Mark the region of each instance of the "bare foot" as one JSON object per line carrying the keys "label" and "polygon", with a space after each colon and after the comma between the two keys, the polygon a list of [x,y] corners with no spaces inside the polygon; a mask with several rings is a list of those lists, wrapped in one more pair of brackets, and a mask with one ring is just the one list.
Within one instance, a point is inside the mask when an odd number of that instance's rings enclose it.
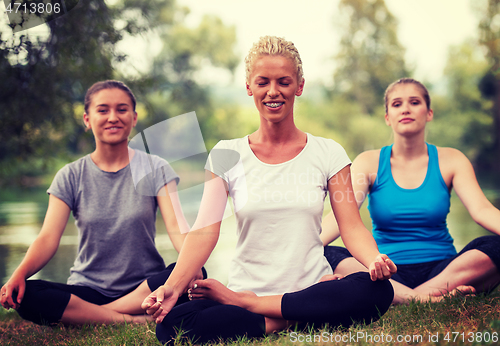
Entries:
{"label": "bare foot", "polygon": [[144,315],[132,315],[132,323],[143,324],[145,324],[149,322],[153,322],[154,320],[152,316],[146,314]]}
{"label": "bare foot", "polygon": [[457,287],[449,293],[452,295],[460,294],[464,296],[471,295],[475,295],[476,293],[476,289],[472,286],[464,285],[462,285]]}
{"label": "bare foot", "polygon": [[432,297],[437,299],[436,300],[432,299],[431,301],[440,301],[444,299],[444,297],[449,296],[455,296],[459,295],[463,296],[474,295],[476,294],[476,289],[472,286],[464,285],[460,285],[451,291],[443,294],[437,297]]}
{"label": "bare foot", "polygon": [[450,291],[442,291],[444,292],[437,291],[428,295],[421,294],[417,296],[411,298],[411,299],[418,300],[424,302],[439,302],[448,297],[459,295],[465,296],[472,295],[476,295],[476,289],[472,286],[465,285],[461,285]]}
{"label": "bare foot", "polygon": [[233,305],[243,307],[243,299],[250,297],[256,297],[256,294],[250,291],[234,292],[218,281],[214,279],[207,279],[203,280],[197,280],[193,282],[193,287],[188,290],[188,295],[191,300],[202,299],[210,299],[223,304]]}

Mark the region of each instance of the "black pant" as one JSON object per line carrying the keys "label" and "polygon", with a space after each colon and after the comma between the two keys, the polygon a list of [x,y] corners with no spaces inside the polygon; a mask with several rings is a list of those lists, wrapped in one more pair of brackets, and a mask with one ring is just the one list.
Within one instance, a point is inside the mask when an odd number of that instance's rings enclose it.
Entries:
{"label": "black pant", "polygon": [[[456,255],[446,259],[428,262],[409,264],[397,264],[398,271],[390,278],[412,289],[428,281],[442,272],[453,260],[470,250],[479,250],[488,256],[500,272],[500,236],[496,235],[489,235],[476,238],[470,242]],[[352,256],[348,250],[344,247],[332,246],[326,246],[323,253],[334,271],[339,263],[343,260]],[[491,292],[494,288],[493,287],[487,292]]]}
{"label": "black pant", "polygon": [[[118,296],[114,297],[109,297],[92,288],[84,286],[70,285],[40,280],[27,280],[25,294],[21,304],[17,311],[22,318],[33,322],[37,324],[46,325],[58,324],[68,304],[72,294],[88,302],[98,305],[102,305],[107,304],[124,296],[134,290],[136,287],[124,292]],[[173,262],[161,272],[147,279],[148,285],[151,291],[156,290],[159,286],[164,284],[175,266]],[[177,304],[180,304],[188,301],[187,294],[180,296]],[[205,279],[207,274],[204,268],[201,268]]]}
{"label": "black pant", "polygon": [[[333,327],[343,326],[348,327],[354,323],[369,323],[379,319],[388,309],[392,302],[394,295],[393,287],[388,280],[372,282],[368,273],[361,272],[352,274],[340,280],[336,280],[319,283],[297,292],[284,294],[281,303],[281,309],[284,320],[299,321],[299,328],[310,324],[318,327],[327,324]],[[241,337],[259,337],[265,335],[265,321],[264,316],[250,312],[242,308],[230,305],[225,305],[209,300],[198,300],[189,302],[175,307],[167,315],[161,324],[157,325],[156,334],[160,342],[165,343],[171,342],[176,338],[178,331],[182,331],[184,336],[201,343]]]}

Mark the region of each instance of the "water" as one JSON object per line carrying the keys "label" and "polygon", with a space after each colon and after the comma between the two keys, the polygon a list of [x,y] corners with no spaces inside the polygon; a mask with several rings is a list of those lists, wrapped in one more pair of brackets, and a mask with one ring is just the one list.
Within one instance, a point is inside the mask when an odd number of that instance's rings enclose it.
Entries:
{"label": "water", "polygon": [[[41,229],[48,202],[48,195],[43,191],[37,191],[35,199],[31,193],[26,196],[7,196],[15,201],[5,201],[6,197],[1,197],[0,204],[0,283],[3,285],[21,262],[29,246],[35,239]],[[61,240],[60,245],[55,255],[45,267],[31,278],[36,279],[41,279],[59,282],[66,282],[72,265],[77,253],[78,240],[78,232],[71,215]],[[213,254],[206,265],[211,277],[216,278],[225,283],[227,282],[227,275],[229,263],[228,258],[231,258],[236,240],[234,215],[225,219],[221,228],[221,236]],[[157,230],[156,245],[166,264],[175,262],[178,254],[173,247],[160,214],[158,213],[156,225]],[[187,219],[191,221],[195,218],[196,203],[183,203]],[[0,191],[0,196],[6,195]],[[33,199],[42,201],[33,201]]]}
{"label": "water", "polygon": [[[40,230],[46,210],[48,201],[44,191],[40,191],[34,195],[30,193],[25,196],[3,197],[0,203],[0,283],[5,283],[22,260],[26,251],[37,235]],[[78,234],[72,218],[70,219],[64,233],[57,253],[43,269],[32,277],[59,282],[65,282],[69,274],[69,270],[75,258],[78,244]],[[236,241],[235,231],[236,229],[234,215],[223,221],[219,242],[206,265],[210,277],[215,278],[227,284],[227,275],[230,261]],[[453,194],[451,210],[448,219],[448,224],[451,233],[455,240],[455,245],[458,251],[462,248],[471,240],[482,235],[490,234],[474,222],[456,195]],[[167,264],[176,261],[177,253],[171,244],[163,222],[159,214],[157,221],[157,236],[156,240],[159,251]],[[500,195],[497,190],[487,190],[487,196],[498,207],[500,203]],[[361,211],[362,218],[368,228],[370,226],[370,220],[367,210],[363,207]],[[186,207],[188,220],[194,220],[193,208],[188,201]],[[0,196],[5,196],[0,190]]]}

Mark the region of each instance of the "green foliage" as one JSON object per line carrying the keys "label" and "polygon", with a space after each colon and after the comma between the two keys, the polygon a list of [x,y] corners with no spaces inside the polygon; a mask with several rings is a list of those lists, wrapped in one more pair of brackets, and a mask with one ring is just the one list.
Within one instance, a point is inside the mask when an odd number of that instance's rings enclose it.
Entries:
{"label": "green foliage", "polygon": [[[104,0],[82,1],[68,14],[47,23],[47,37],[37,37],[4,32],[0,38],[0,119],[0,186],[11,183],[22,184],[25,175],[37,175],[45,172],[55,157],[65,157],[67,162],[74,157],[92,150],[94,141],[90,133],[85,133],[82,123],[82,103],[86,89],[96,81],[113,78],[124,80],[134,91],[146,116],[140,116],[139,129],[147,127],[165,119],[195,110],[205,133],[212,133],[209,119],[213,109],[207,88],[199,85],[195,80],[196,71],[207,64],[233,72],[239,60],[233,52],[236,37],[234,28],[225,26],[219,18],[206,16],[197,28],[191,29],[183,25],[184,18],[189,10],[177,6],[174,0],[156,0],[152,1],[122,0],[109,7]],[[119,75],[113,68],[117,63],[126,61],[126,57],[117,50],[116,46],[126,35],[140,35],[154,31],[162,38],[163,50],[157,58],[151,71],[131,80]]]}
{"label": "green foliage", "polygon": [[30,164],[32,158],[47,159],[67,146],[71,152],[75,150],[83,130],[73,117],[73,102],[83,99],[84,87],[98,80],[112,77],[112,61],[123,58],[114,51],[114,46],[121,38],[120,33],[114,29],[112,17],[104,1],[81,1],[79,5],[67,14],[47,23],[48,35],[46,39],[25,34],[2,34],[0,41],[0,103],[0,162],[17,166]]}
{"label": "green foliage", "polygon": [[[175,23],[171,29],[162,34],[163,49],[155,60],[152,72],[160,91],[168,91],[170,100],[182,105],[185,111],[191,110],[188,105],[194,108],[202,104],[208,104],[208,92],[195,83],[195,74],[203,65],[207,63],[233,72],[240,59],[234,54],[234,46],[236,42],[235,27],[226,27],[219,18],[211,16],[204,16],[199,26],[193,29],[185,26],[181,20]],[[169,103],[167,98],[165,105]]]}
{"label": "green foliage", "polygon": [[490,62],[493,73],[499,78],[500,70],[500,0],[481,0],[477,5],[480,10],[481,19],[479,25],[480,42],[486,49],[486,55]]}
{"label": "green foliage", "polygon": [[384,110],[382,105],[379,105],[374,116],[365,113],[360,105],[341,97],[331,100],[326,100],[322,102],[311,101],[307,99],[301,99],[295,112],[297,125],[303,130],[322,137],[331,138],[340,143],[347,152],[350,158],[353,159],[360,153],[364,151],[381,147],[390,143],[391,139],[391,130],[385,123],[383,119]]}
{"label": "green foliage", "polygon": [[493,104],[489,112],[492,119],[492,131],[493,137],[490,145],[486,148],[482,148],[481,153],[481,162],[484,168],[494,170],[497,174],[500,173],[500,162],[498,158],[500,155],[500,0],[481,0],[477,6],[481,17],[479,25],[479,33],[480,37],[479,42],[486,50],[486,55],[489,65],[489,69],[484,75],[480,83],[481,90],[484,97],[492,100]]}
{"label": "green foliage", "polygon": [[[131,81],[130,85],[139,94],[139,98],[147,110],[147,116],[138,121],[138,129],[140,130],[172,117],[195,111],[206,143],[210,147],[223,137],[220,128],[226,126],[219,124],[226,119],[220,111],[215,111],[209,88],[196,82],[196,72],[206,65],[228,71],[232,73],[240,60],[234,52],[236,41],[235,27],[227,26],[218,18],[213,16],[205,16],[196,28],[190,28],[184,25],[184,15],[188,14],[185,9],[168,29],[160,32],[163,48],[154,61],[151,72],[139,81]],[[229,108],[228,112],[234,112],[234,106],[223,106]]]}
{"label": "green foliage", "polygon": [[447,82],[445,95],[436,95],[432,100],[432,107],[434,111],[434,121],[428,125],[428,140],[436,145],[453,147],[462,151],[473,161],[477,158],[480,152],[491,145],[495,136],[492,125],[492,119],[489,113],[491,102],[483,98],[478,87],[479,82],[487,69],[488,65],[484,58],[479,54],[478,46],[467,40],[461,45],[450,47],[448,55],[448,61],[444,71],[444,76]]}
{"label": "green foliage", "polygon": [[[330,95],[330,103],[318,106],[314,116],[318,133],[324,133],[338,140],[352,157],[367,149],[380,147],[391,142],[391,131],[383,122],[383,97],[386,87],[392,82],[402,77],[412,77],[404,61],[405,51],[397,39],[397,21],[388,10],[383,0],[341,0],[340,5],[342,16],[339,20],[342,31],[341,48],[336,58],[338,66],[334,76],[334,88]],[[448,59],[443,78],[446,83],[434,88],[426,82],[431,94],[434,121],[427,126],[427,140],[437,145],[454,147],[465,153],[480,168],[492,168],[491,161],[498,162],[500,148],[500,79],[495,72],[499,69],[500,0],[483,0],[481,7],[480,44],[487,49],[487,60],[481,52],[478,42],[468,41],[449,49]]]}
{"label": "green foliage", "polygon": [[334,95],[342,95],[350,101],[358,103],[365,114],[373,114],[383,98],[384,92],[387,86],[397,79],[408,76],[410,72],[406,66],[404,60],[405,50],[399,42],[397,35],[397,21],[387,8],[383,0],[340,0],[341,15],[339,19],[342,35],[339,52],[335,59],[338,65],[334,77]]}

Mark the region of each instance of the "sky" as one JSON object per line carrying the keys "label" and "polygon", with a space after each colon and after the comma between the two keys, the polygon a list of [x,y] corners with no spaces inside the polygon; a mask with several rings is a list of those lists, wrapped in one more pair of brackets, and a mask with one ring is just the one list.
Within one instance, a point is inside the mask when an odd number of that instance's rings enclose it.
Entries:
{"label": "sky", "polygon": [[[178,0],[178,3],[189,7],[191,12],[186,19],[187,25],[196,26],[204,14],[216,14],[227,24],[235,26],[238,40],[237,51],[243,59],[250,47],[260,36],[273,35],[284,37],[294,43],[300,52],[303,63],[306,81],[331,83],[335,66],[332,58],[337,52],[340,39],[340,34],[334,22],[339,15],[338,0],[254,0],[250,1],[232,0]],[[446,62],[448,46],[462,43],[468,38],[477,38],[478,16],[471,4],[471,0],[385,0],[388,10],[398,19],[398,37],[403,46],[407,49],[406,62],[415,67],[415,78],[433,82],[439,80]],[[244,83],[244,73],[243,64],[239,65],[234,83]],[[208,80],[214,79],[208,74]]]}

